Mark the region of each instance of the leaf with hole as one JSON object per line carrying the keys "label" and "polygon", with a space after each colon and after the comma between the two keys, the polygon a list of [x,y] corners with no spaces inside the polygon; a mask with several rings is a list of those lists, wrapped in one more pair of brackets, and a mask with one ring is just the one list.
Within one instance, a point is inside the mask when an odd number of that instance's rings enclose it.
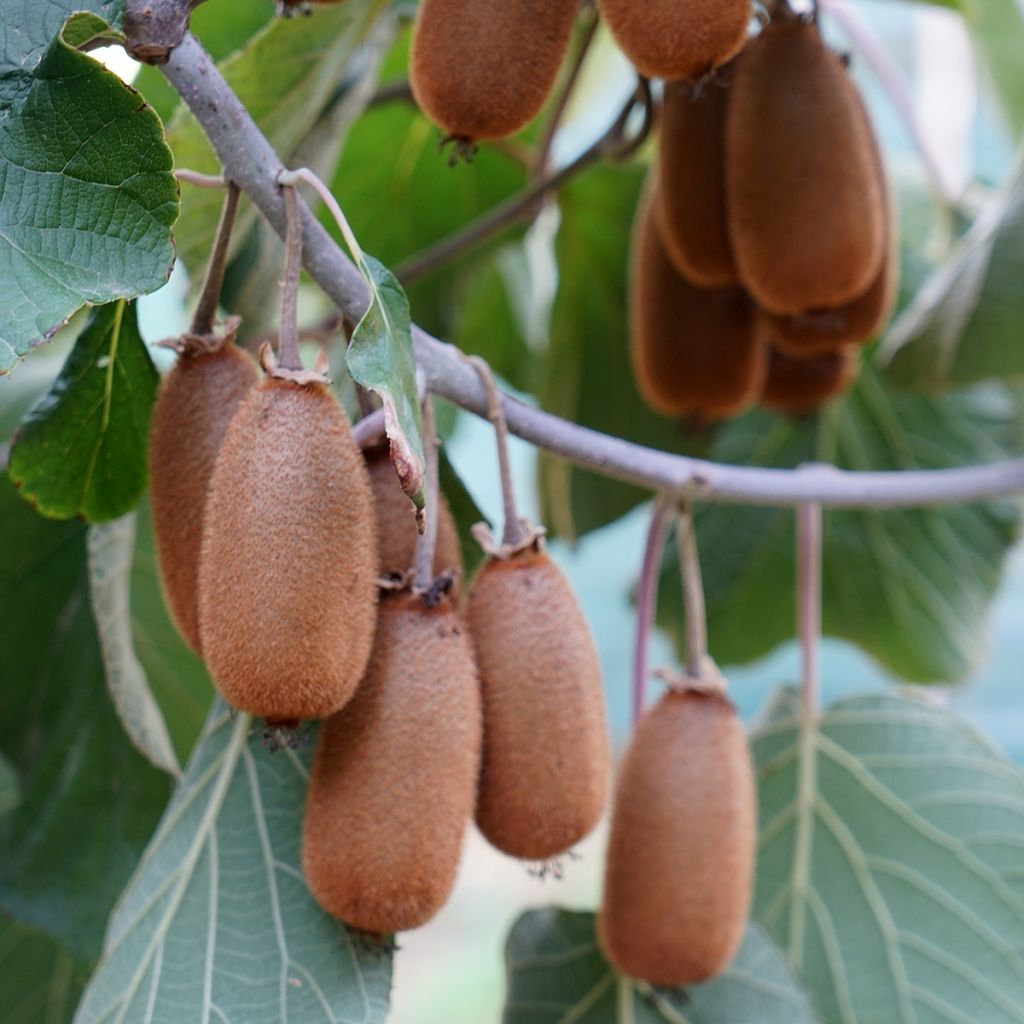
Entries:
{"label": "leaf with hole", "polygon": [[1016,1024],[1024,1020],[1024,881],[1019,870],[1024,854],[1024,773],[955,715],[930,703],[887,695],[850,698],[831,706],[817,723],[802,725],[796,695],[783,690],[752,740],[758,770],[761,823],[755,917],[770,930],[812,991],[825,1024],[922,1024],[941,1021]]}

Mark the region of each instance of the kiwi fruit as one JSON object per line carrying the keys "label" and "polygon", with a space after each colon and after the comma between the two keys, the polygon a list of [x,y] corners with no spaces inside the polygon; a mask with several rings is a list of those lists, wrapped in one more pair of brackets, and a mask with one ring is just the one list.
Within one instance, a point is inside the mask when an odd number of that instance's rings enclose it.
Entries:
{"label": "kiwi fruit", "polygon": [[724,971],[739,947],[747,921],[752,889],[756,844],[756,796],[752,767],[744,730],[733,705],[719,692],[668,692],[642,719],[624,757],[614,799],[602,905],[598,925],[600,941],[609,960],[623,973],[658,986],[687,986],[705,981]]}
{"label": "kiwi fruit", "polygon": [[632,0],[598,0],[598,6],[602,16],[623,52],[643,75],[671,80],[702,77],[732,58],[743,46],[752,12],[751,0],[649,0],[645,4]]}
{"label": "kiwi fruit", "polygon": [[791,16],[772,21],[746,49],[736,65],[726,119],[726,200],[733,250],[743,284],[763,310],[785,316],[843,306],[865,293],[878,276],[886,250],[885,205],[871,126],[842,58],[826,46],[815,23]]}
{"label": "kiwi fruit", "polygon": [[545,552],[533,546],[504,558],[491,556],[477,573],[468,596],[466,617],[476,654],[483,696],[484,743],[476,822],[485,838],[500,851],[523,860],[545,861],[566,852],[596,826],[606,802],[610,771],[610,761],[600,665],[589,627],[565,576]]}
{"label": "kiwi fruit", "polygon": [[419,108],[452,139],[468,142],[512,136],[534,118],[543,106],[555,82],[569,42],[579,0],[422,0],[415,25],[410,62],[410,85]]}
{"label": "kiwi fruit", "polygon": [[321,727],[311,773],[303,831],[303,869],[311,891],[324,911],[357,929],[382,935],[424,925],[442,906],[453,888],[465,832],[473,813],[481,744],[480,695],[469,637],[446,596],[430,608],[423,598],[406,592],[389,592],[381,598],[377,632],[367,672],[354,699]]}
{"label": "kiwi fruit", "polygon": [[[379,446],[365,454],[377,525],[380,576],[396,575],[407,572],[413,564],[418,534],[414,507],[402,489],[389,457],[386,446]],[[434,575],[451,574],[457,581],[462,578],[463,568],[458,532],[448,504],[441,494],[438,506],[438,528],[435,551]]]}
{"label": "kiwi fruit", "polygon": [[659,235],[653,211],[657,193],[657,183],[649,188],[639,207],[632,241],[630,283],[630,330],[632,362],[638,389],[650,408],[670,416],[694,416],[718,421],[738,414],[756,401],[762,389],[767,359],[757,321],[756,308],[744,292],[736,288],[700,289],[686,281],[673,267]]}
{"label": "kiwi fruit", "polygon": [[197,337],[193,343],[185,337],[177,363],[163,380],[153,411],[149,443],[150,494],[159,569],[165,599],[175,625],[193,651],[201,652],[198,604],[199,560],[207,493],[215,462],[230,421],[244,395],[258,382],[257,364],[228,338],[219,348],[206,347]]}
{"label": "kiwi fruit", "polygon": [[352,695],[367,663],[376,623],[378,557],[372,501],[364,460],[353,438],[347,416],[323,383],[300,384],[272,377],[249,391],[239,406],[227,432],[211,479],[201,547],[199,586],[200,631],[204,658],[219,690],[234,707],[273,721],[320,718],[338,710]]}
{"label": "kiwi fruit", "polygon": [[809,414],[824,404],[849,390],[859,374],[860,364],[855,346],[801,358],[792,356],[772,346],[769,353],[768,372],[760,404],[765,408],[778,413],[796,416]]}
{"label": "kiwi fruit", "polygon": [[726,206],[724,170],[724,131],[728,94],[726,75],[720,80],[696,86],[686,82],[666,83],[662,111],[662,126],[658,152],[659,186],[655,214],[664,247],[677,270],[692,284],[706,288],[738,285],[738,277],[729,234]]}

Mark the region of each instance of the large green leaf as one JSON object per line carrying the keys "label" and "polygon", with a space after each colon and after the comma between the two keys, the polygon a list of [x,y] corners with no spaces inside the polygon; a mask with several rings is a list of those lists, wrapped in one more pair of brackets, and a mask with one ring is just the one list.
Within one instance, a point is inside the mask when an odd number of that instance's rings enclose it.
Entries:
{"label": "large green leaf", "polygon": [[[829,511],[825,513],[823,623],[825,633],[857,643],[896,675],[915,682],[959,681],[977,669],[985,656],[988,608],[1001,580],[1005,556],[1018,537],[1019,507],[1010,501],[933,509]],[[826,461],[851,470],[937,469],[993,461],[1019,452],[1019,417],[1014,401],[999,387],[933,398],[891,393],[867,367],[853,395],[820,416],[796,423],[755,412],[722,432],[712,454],[723,462],[789,467],[810,461]],[[791,510],[717,505],[699,510],[697,532],[703,564],[711,648],[722,665],[754,661],[794,635],[794,517]],[[676,562],[670,558],[662,582],[658,621],[683,643],[683,615]]]}
{"label": "large green leaf", "polygon": [[0,1004],[5,1024],[69,1024],[84,984],[81,968],[59,944],[47,936],[13,920],[0,920]]}
{"label": "large green leaf", "polygon": [[[220,67],[228,83],[274,147],[286,160],[311,128],[330,99],[346,78],[350,56],[366,39],[378,15],[387,7],[386,0],[347,0],[342,4],[317,6],[309,18],[276,19],[253,38],[246,47],[226,60]],[[175,231],[176,250],[188,269],[194,272],[204,266],[212,245],[222,199],[218,191],[182,185],[182,213]],[[201,127],[190,112],[180,107],[167,129],[176,165],[208,173],[220,173],[218,160]],[[238,240],[243,238],[255,219],[255,211],[247,204],[240,213],[236,229]]]}
{"label": "large green leaf", "polygon": [[514,925],[507,944],[508,991],[503,1024],[659,1024],[813,1024],[816,1020],[808,997],[787,967],[783,955],[759,927],[751,925],[733,965],[715,981],[683,990],[657,990],[617,974],[601,953],[596,937],[594,915],[551,908],[527,912]]}
{"label": "large green leaf", "polygon": [[177,213],[177,192],[159,121],[131,89],[91,58],[72,49],[58,37],[68,13],[87,9],[117,27],[121,22],[123,2],[59,2],[39,4],[20,0],[3,0],[0,21],[9,29],[0,34],[0,293],[5,296],[0,322],[0,375],[10,370],[31,348],[49,336],[79,307],[152,291],[167,281],[173,257],[169,231]]}
{"label": "large green leaf", "polygon": [[1024,313],[1020,301],[1020,282],[1024,277],[1024,157],[1014,175],[958,244],[948,259],[934,271],[893,326],[882,349],[889,377],[899,384],[930,392],[990,378],[1021,377],[1024,373],[1024,347],[1017,342],[1024,330]]}
{"label": "large green leaf", "polygon": [[[622,167],[598,166],[569,185],[560,195],[561,223],[555,246],[560,278],[540,399],[544,409],[583,425],[661,449],[697,453],[702,442],[686,435],[679,424],[650,412],[635,388],[628,347],[627,286],[631,225],[644,170],[633,165]],[[553,533],[569,537],[581,535],[618,519],[647,496],[642,490],[577,469],[562,461],[542,454],[539,464],[542,519]]]}
{"label": "large green leaf", "polygon": [[1024,1020],[1024,881],[1019,870],[1024,854],[1024,773],[950,712],[923,702],[885,695],[847,699],[831,707],[817,724],[802,724],[795,696],[783,692],[752,742],[758,767],[761,829],[755,916],[770,929],[812,991],[826,1024],[930,1024],[934,1022],[1017,1024]]}
{"label": "large green leaf", "polygon": [[301,822],[311,741],[301,755],[289,749],[270,751],[248,715],[234,713],[218,702],[161,824],[111,920],[102,963],[90,983],[75,1019],[78,1024],[140,1024],[152,1021],[216,1021],[246,1024],[376,1024],[386,1018],[390,983],[390,955],[358,941],[317,907],[300,873]]}
{"label": "large green leaf", "polygon": [[3,685],[0,689],[0,749],[17,767],[22,785],[22,801],[14,811],[0,819],[0,908],[64,941],[75,956],[88,963],[98,955],[106,917],[152,831],[170,793],[167,778],[138,755],[126,737],[107,695],[98,639],[90,613],[84,523],[44,520],[19,498],[14,487],[5,478],[0,481],[0,515],[5,551],[0,561],[0,648],[4,653]]}
{"label": "large green leaf", "polygon": [[10,474],[25,495],[46,516],[63,519],[79,516],[98,523],[122,516],[136,505],[146,485],[149,419],[159,379],[138,329],[134,304],[118,301],[94,311],[49,394],[32,409],[21,425],[10,455]]}
{"label": "large green leaf", "polygon": [[391,459],[403,488],[419,509],[423,509],[425,460],[420,406],[416,380],[416,366],[412,348],[411,321],[408,299],[394,275],[375,258],[363,252],[359,265],[368,286],[371,301],[366,312],[354,330],[346,355],[347,367],[353,379],[363,387],[377,394],[382,402]]}

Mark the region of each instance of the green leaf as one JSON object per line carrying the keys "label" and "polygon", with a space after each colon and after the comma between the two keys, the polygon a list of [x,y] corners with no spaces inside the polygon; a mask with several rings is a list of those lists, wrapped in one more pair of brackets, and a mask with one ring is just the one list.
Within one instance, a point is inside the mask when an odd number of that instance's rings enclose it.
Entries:
{"label": "green leaf", "polygon": [[84,985],[83,971],[63,947],[50,938],[16,921],[0,919],[0,1004],[3,1008],[5,1024],[69,1024]]}
{"label": "green leaf", "polygon": [[106,916],[138,858],[166,802],[170,788],[166,777],[147,763],[128,742],[108,697],[98,640],[90,613],[84,523],[45,520],[24,503],[6,478],[0,481],[0,514],[5,552],[0,561],[0,648],[4,653],[4,685],[0,691],[0,750],[16,766],[22,785],[22,802],[13,812],[0,819],[0,908],[62,940],[76,957],[87,963],[98,955]]}
{"label": "green leaf", "polygon": [[259,1021],[278,1024],[339,1024],[356,1021],[377,1024],[387,1017],[391,955],[362,944],[317,907],[301,876],[301,827],[311,739],[302,755],[286,748],[271,753],[248,715],[234,713],[218,702],[161,824],[111,920],[102,963],[90,983],[75,1018],[76,1024],[139,1024],[150,1021],[251,1021],[256,1007]]}
{"label": "green leaf", "polygon": [[620,975],[604,960],[596,939],[594,914],[565,911],[552,907],[526,912],[512,928],[506,951],[508,992],[503,1024],[669,1024],[814,1024],[815,1019],[808,997],[786,967],[784,957],[760,928],[751,925],[733,965],[715,981],[683,990],[658,990]]}
{"label": "green leaf", "polygon": [[761,829],[755,914],[782,945],[813,993],[825,1024],[914,1024],[935,1021],[1019,1024],[1024,1018],[1024,884],[1019,869],[1024,853],[1024,774],[955,715],[931,704],[887,695],[852,698],[833,705],[816,724],[802,725],[795,695],[783,693],[752,742],[758,767]]}
{"label": "green leaf", "polygon": [[934,271],[890,330],[883,347],[887,376],[898,384],[920,390],[937,391],[990,378],[1008,378],[1024,376],[1024,350],[1015,342],[1024,330],[1024,316],[1019,299],[1020,281],[1024,279],[1024,156],[1011,179],[957,245],[948,259]]}
{"label": "green leaf", "polygon": [[[1013,501],[944,508],[826,511],[824,525],[823,632],[856,643],[896,675],[914,682],[960,681],[977,669],[986,654],[988,609],[1001,581],[1005,557],[1019,535],[1020,511]],[[931,398],[887,391],[868,366],[853,394],[824,414],[798,423],[756,412],[729,426],[714,444],[713,457],[727,463],[788,467],[811,461],[826,461],[851,470],[939,469],[1005,459],[1019,451],[1019,415],[1010,394],[998,387]],[[794,534],[792,510],[717,505],[698,510],[697,533],[702,558],[712,653],[721,664],[745,663],[765,655],[794,635]],[[663,575],[658,620],[672,632],[682,650],[684,616],[674,558]]]}
{"label": "green leaf", "polygon": [[1024,11],[1017,0],[989,0],[968,3],[964,0],[962,4],[964,21],[982,63],[990,75],[1004,115],[1014,137],[1019,137],[1024,126],[1024,63],[1019,59],[1024,45]]}
{"label": "green leaf", "polygon": [[[227,82],[279,154],[286,162],[347,76],[351,56],[365,41],[375,21],[387,6],[386,0],[348,0],[341,4],[317,5],[309,18],[275,19],[252,39],[246,47],[223,62],[221,69]],[[175,230],[176,251],[192,273],[204,266],[211,248],[223,198],[219,191],[182,185],[182,212]],[[208,173],[219,173],[220,164],[201,127],[187,108],[180,108],[170,123],[167,136],[177,166]],[[246,203],[240,212],[235,229],[236,243],[244,239],[257,216],[253,208]]]}
{"label": "green leaf", "polygon": [[169,232],[177,214],[177,191],[159,121],[132,90],[91,58],[70,48],[57,36],[70,10],[90,9],[119,27],[123,3],[97,2],[35,4],[5,0],[2,20],[13,28],[0,36],[0,292],[6,297],[0,320],[0,375],[9,371],[31,348],[50,336],[82,304],[97,304],[154,290],[166,281],[174,258]]}
{"label": "green leaf", "polygon": [[149,419],[160,379],[138,330],[135,306],[122,301],[95,309],[49,394],[30,411],[17,433],[10,457],[10,474],[24,494],[45,516],[64,519],[79,516],[96,523],[115,519],[134,508],[146,486]]}
{"label": "green leaf", "polygon": [[[559,285],[552,317],[550,345],[539,396],[544,409],[587,427],[664,450],[697,454],[702,443],[686,436],[681,426],[650,411],[637,393],[630,362],[627,314],[628,261],[632,220],[645,169],[632,165],[615,167],[599,166],[572,182],[560,195],[561,222],[556,242]],[[552,533],[573,539],[616,520],[649,496],[643,490],[586,472],[543,453],[538,461],[542,519]]]}
{"label": "green leaf", "polygon": [[16,771],[7,759],[0,754],[0,816],[5,815],[16,807],[20,803],[21,797]]}
{"label": "green leaf", "polygon": [[411,321],[408,299],[394,275],[375,258],[363,252],[359,267],[370,289],[371,303],[354,331],[347,351],[346,362],[352,378],[363,387],[376,393],[383,403],[386,432],[390,442],[390,457],[403,488],[419,509],[424,507],[423,491],[425,463],[421,415],[416,382],[416,366],[412,348]]}
{"label": "green leaf", "polygon": [[180,768],[163,715],[150,689],[146,674],[133,646],[130,601],[130,576],[134,553],[136,532],[136,515],[132,513],[110,523],[90,527],[87,539],[88,563],[92,609],[97,628],[110,696],[126,732],[136,748],[154,765],[174,777],[180,776]]}

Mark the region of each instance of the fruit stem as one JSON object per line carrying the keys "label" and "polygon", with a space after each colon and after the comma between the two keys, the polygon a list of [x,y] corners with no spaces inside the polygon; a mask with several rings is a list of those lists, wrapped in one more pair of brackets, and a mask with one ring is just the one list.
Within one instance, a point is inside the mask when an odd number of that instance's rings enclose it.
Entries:
{"label": "fruit stem", "polygon": [[203,336],[212,332],[223,286],[231,237],[236,218],[241,193],[237,184],[228,180],[226,195],[216,233],[215,239],[198,304],[191,323],[190,333]]}
{"label": "fruit stem", "polygon": [[438,441],[433,399],[428,393],[424,398],[422,409],[422,425],[425,459],[425,526],[422,534],[418,537],[415,552],[412,584],[415,590],[428,591],[434,580],[433,570],[438,528],[438,509],[439,495],[438,472]]}
{"label": "fruit stem", "polygon": [[496,385],[492,372],[486,361],[474,355],[470,361],[484,385],[488,402],[488,418],[495,430],[504,515],[503,544],[512,547],[521,546],[526,537],[526,532],[518,512],[508,448],[508,430],[500,392]]}
{"label": "fruit stem", "polygon": [[307,184],[315,191],[320,199],[324,202],[340,230],[354,262],[358,265],[362,264],[364,259],[363,252],[353,231],[339,204],[327,185],[311,170],[307,166],[284,171],[278,177],[278,182],[283,185],[297,186],[301,182]]}
{"label": "fruit stem", "polygon": [[677,523],[677,544],[682,580],[686,626],[686,673],[695,679],[703,677],[708,653],[706,612],[701,570],[692,510],[687,503],[681,509]]}
{"label": "fruit stem", "polygon": [[820,706],[820,669],[819,665],[821,624],[822,524],[822,506],[817,503],[804,503],[797,507],[797,625],[802,653],[801,704],[805,716],[810,720],[817,716]]}
{"label": "fruit stem", "polygon": [[299,371],[303,369],[299,351],[297,306],[303,247],[303,227],[296,188],[292,186],[283,186],[283,193],[287,217],[285,272],[282,288],[281,311],[279,334],[279,363],[285,370]]}
{"label": "fruit stem", "polygon": [[648,675],[648,655],[649,639],[655,615],[662,557],[668,530],[670,515],[674,507],[672,499],[662,494],[656,500],[652,512],[645,545],[642,565],[637,587],[636,602],[636,626],[633,663],[633,692],[632,719],[634,727],[642,715],[646,704],[646,687]]}

